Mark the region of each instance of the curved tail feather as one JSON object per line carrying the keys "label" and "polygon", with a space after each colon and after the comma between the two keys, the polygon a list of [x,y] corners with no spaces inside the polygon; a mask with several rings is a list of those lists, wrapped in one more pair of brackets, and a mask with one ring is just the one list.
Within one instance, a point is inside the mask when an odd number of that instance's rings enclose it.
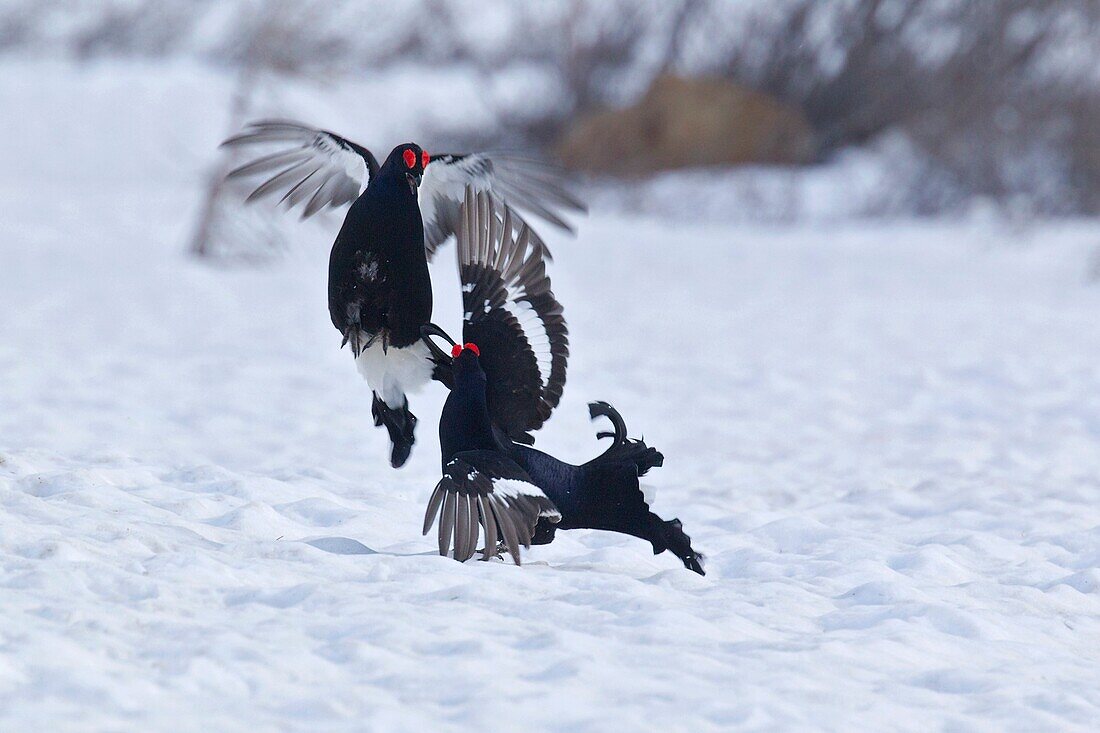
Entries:
{"label": "curved tail feather", "polygon": [[625,422],[620,413],[611,405],[604,401],[595,401],[588,404],[590,419],[594,420],[599,417],[607,417],[613,425],[614,432],[597,432],[597,439],[608,437],[614,438],[612,448],[626,441],[628,434]]}
{"label": "curved tail feather", "polygon": [[613,432],[597,432],[597,439],[611,437],[614,441],[601,455],[586,464],[590,466],[612,463],[622,463],[635,465],[638,476],[644,476],[650,469],[663,466],[664,455],[646,444],[643,439],[629,439],[625,421],[617,410],[607,402],[599,401],[589,403],[590,417],[594,420],[599,417],[606,417],[612,422]]}
{"label": "curved tail feather", "polygon": [[[684,533],[679,518],[666,521],[651,510],[637,480],[650,470],[663,464],[663,455],[640,439],[629,439],[625,421],[615,408],[605,402],[593,402],[588,405],[591,418],[605,417],[611,422],[613,431],[597,433],[598,438],[611,437],[613,443],[600,455],[582,466],[584,473],[583,489],[577,493],[578,503],[571,512],[564,513],[559,529],[582,528],[602,529],[624,533],[649,541],[656,555],[667,550],[678,557],[688,569],[703,575],[703,556],[692,548],[690,537]],[[536,532],[536,538],[550,541],[556,528],[545,526],[542,535]]]}

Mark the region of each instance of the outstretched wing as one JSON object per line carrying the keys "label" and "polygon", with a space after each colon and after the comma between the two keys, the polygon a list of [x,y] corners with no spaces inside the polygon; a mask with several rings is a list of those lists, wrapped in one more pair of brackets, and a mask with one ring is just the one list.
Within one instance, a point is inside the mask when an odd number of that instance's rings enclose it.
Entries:
{"label": "outstretched wing", "polygon": [[519,546],[529,547],[536,523],[543,516],[556,523],[562,518],[555,506],[520,467],[507,457],[493,451],[468,451],[459,453],[444,467],[443,475],[429,500],[422,533],[427,534],[439,514],[438,545],[440,554],[445,556],[452,547],[454,558],[462,562],[473,556],[479,539],[479,529],[484,531],[485,541],[483,557],[487,559],[495,555],[498,540],[502,540],[516,564],[520,564]]}
{"label": "outstretched wing", "polygon": [[327,206],[338,207],[354,201],[366,187],[370,179],[377,173],[379,165],[374,155],[367,149],[334,133],[285,120],[264,120],[251,123],[240,133],[224,141],[221,145],[232,147],[258,145],[274,146],[275,150],[233,169],[226,177],[237,178],[267,176],[248,197],[249,202],[268,196],[282,195],[280,202],[292,209],[304,202],[301,218],[308,218]]}
{"label": "outstretched wing", "polygon": [[[305,202],[301,218],[308,218],[327,206],[336,207],[351,203],[360,195],[380,167],[371,151],[337,134],[288,120],[263,120],[247,124],[245,130],[221,143],[229,147],[265,145],[273,150],[240,166],[227,175],[231,178],[257,177],[261,181],[247,201],[279,194],[289,210]],[[564,217],[567,212],[584,212],[587,207],[566,189],[564,172],[546,163],[504,153],[430,155],[418,196],[424,225],[426,253],[429,258],[457,229],[465,186],[473,186],[476,192],[489,192],[499,207],[513,209],[513,217],[522,222],[518,209],[534,214],[567,231],[573,230]],[[536,233],[529,236],[545,249]]]}
{"label": "outstretched wing", "polygon": [[[559,169],[546,163],[504,153],[434,154],[425,170],[418,196],[424,224],[426,249],[429,260],[450,235],[457,233],[461,206],[468,185],[478,193],[489,193],[499,210],[510,209],[513,217],[519,224],[525,223],[519,211],[529,212],[568,232],[574,231],[564,216],[570,212],[585,212],[586,206],[567,190],[565,176]],[[529,236],[545,251],[545,246],[533,231]]]}
{"label": "outstretched wing", "polygon": [[534,442],[529,432],[540,428],[559,402],[564,387],[569,350],[567,326],[545,270],[543,246],[532,238],[530,229],[507,207],[500,208],[488,192],[475,193],[472,186],[466,188],[458,239],[458,255],[464,307],[463,341],[476,343],[480,352],[479,361],[487,376],[487,403],[492,419],[512,440],[529,444]]}

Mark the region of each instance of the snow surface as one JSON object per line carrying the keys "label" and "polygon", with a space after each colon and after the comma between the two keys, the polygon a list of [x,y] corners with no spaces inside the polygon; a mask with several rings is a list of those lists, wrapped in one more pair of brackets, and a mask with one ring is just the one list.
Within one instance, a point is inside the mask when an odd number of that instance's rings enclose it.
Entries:
{"label": "snow surface", "polygon": [[[288,258],[260,269],[216,269],[182,257],[209,154],[223,133],[227,81],[193,69],[6,64],[0,74],[0,98],[21,102],[0,121],[0,730],[349,731],[1094,730],[1100,709],[1100,290],[1084,283],[1085,262],[1100,240],[1095,222],[1008,229],[992,221],[957,224],[701,225],[592,213],[573,242],[547,232],[558,258],[551,275],[571,326],[571,370],[563,404],[538,437],[540,446],[576,461],[600,451],[584,403],[606,398],[668,459],[650,478],[662,517],[678,517],[708,561],[706,578],[622,535],[574,531],[525,554],[525,566],[440,559],[418,529],[440,466],[434,428],[444,394],[434,387],[412,398],[421,441],[404,471],[388,469],[385,431],[371,427],[369,393],[328,319],[325,298],[327,251],[336,223],[300,225]],[[461,307],[451,258],[436,263],[437,322],[455,330]]]}

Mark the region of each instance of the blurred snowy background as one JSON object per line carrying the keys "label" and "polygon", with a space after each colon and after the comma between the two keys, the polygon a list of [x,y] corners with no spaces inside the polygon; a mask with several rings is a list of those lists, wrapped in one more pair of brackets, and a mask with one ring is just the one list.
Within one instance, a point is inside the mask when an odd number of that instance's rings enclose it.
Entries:
{"label": "blurred snowy background", "polygon": [[[0,637],[0,730],[569,730],[1093,730],[1100,715],[1100,478],[1100,4],[1093,0],[401,0],[0,0]],[[443,390],[416,395],[419,445],[402,472],[386,467],[386,435],[370,427],[369,395],[327,318],[325,279],[339,212],[304,223],[264,205],[241,207],[244,191],[220,182],[232,162],[216,146],[248,119],[289,116],[339,132],[380,152],[411,139],[430,149],[529,149],[574,169],[592,210],[573,238],[545,231],[557,258],[550,271],[570,324],[572,357],[565,396],[538,445],[577,462],[599,451],[584,403],[606,398],[667,458],[651,476],[659,514],[679,517],[709,562],[703,579],[625,536],[573,531],[527,554],[524,567],[440,559],[417,530],[439,470],[435,428]],[[455,332],[460,318],[452,260],[445,254],[434,264],[437,322]]]}
{"label": "blurred snowy background", "polygon": [[[689,188],[704,216],[719,218],[782,220],[809,217],[963,214],[991,209],[1018,218],[1100,212],[1100,66],[1100,5],[1092,0],[836,0],[828,3],[811,0],[570,0],[517,3],[504,0],[415,0],[394,4],[346,0],[100,0],[8,0],[0,6],[0,50],[7,58],[63,60],[82,64],[193,64],[230,79],[220,113],[232,120],[274,113],[340,122],[350,133],[395,119],[394,107],[418,107],[413,133],[458,146],[530,147],[597,175],[630,175],[633,184],[612,191],[619,205],[683,214],[674,194]],[[710,169],[701,175],[668,172],[701,165]],[[437,102],[424,111],[416,102],[425,95]]]}

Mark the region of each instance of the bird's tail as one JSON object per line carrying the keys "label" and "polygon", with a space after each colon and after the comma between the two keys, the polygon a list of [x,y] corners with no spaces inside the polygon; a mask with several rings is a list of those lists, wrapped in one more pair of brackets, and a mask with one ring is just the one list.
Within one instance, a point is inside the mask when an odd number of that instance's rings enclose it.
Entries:
{"label": "bird's tail", "polygon": [[586,465],[609,464],[631,464],[637,467],[637,476],[644,476],[650,469],[663,466],[664,456],[654,448],[648,446],[643,439],[629,439],[626,424],[620,413],[607,402],[598,401],[589,403],[590,417],[594,420],[599,417],[607,417],[612,424],[613,432],[602,431],[597,433],[597,439],[608,437],[612,438],[612,443],[603,454],[592,460]]}
{"label": "bird's tail", "polygon": [[562,522],[561,529],[584,527],[622,532],[651,542],[655,555],[667,550],[677,556],[687,568],[703,575],[703,556],[692,549],[690,537],[683,532],[679,519],[665,521],[651,510],[639,485],[639,476],[663,464],[663,455],[642,440],[628,438],[624,419],[612,406],[603,402],[589,404],[590,415],[594,418],[604,416],[612,422],[613,432],[600,432],[597,437],[610,437],[614,442],[605,452],[583,466],[584,485],[578,496],[581,505],[576,512],[571,512],[570,522]]}

